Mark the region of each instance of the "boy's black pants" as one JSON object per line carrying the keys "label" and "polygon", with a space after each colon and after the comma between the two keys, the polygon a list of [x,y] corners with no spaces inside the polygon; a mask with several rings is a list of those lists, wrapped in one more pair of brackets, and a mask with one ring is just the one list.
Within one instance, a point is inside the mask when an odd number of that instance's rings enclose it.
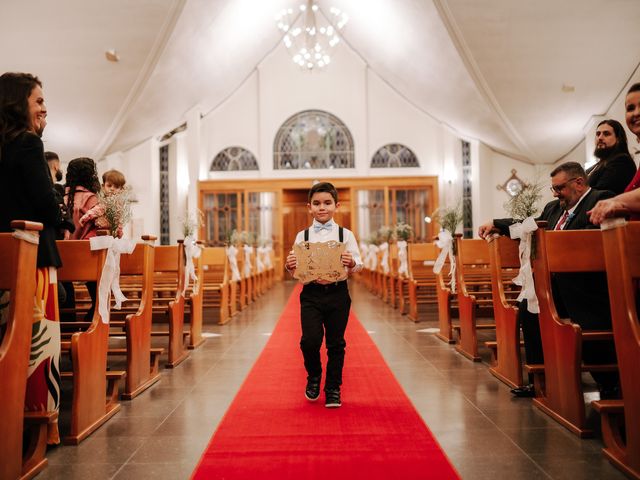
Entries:
{"label": "boy's black pants", "polygon": [[331,390],[339,388],[342,383],[342,372],[344,361],[346,343],[344,339],[344,334],[347,324],[351,302],[346,281],[324,285],[312,283],[305,285],[300,295],[302,335],[300,345],[303,354],[305,367],[309,377],[322,377],[322,367],[320,357],[320,350],[324,336],[326,340],[326,344],[328,360],[326,370],[325,390]]}

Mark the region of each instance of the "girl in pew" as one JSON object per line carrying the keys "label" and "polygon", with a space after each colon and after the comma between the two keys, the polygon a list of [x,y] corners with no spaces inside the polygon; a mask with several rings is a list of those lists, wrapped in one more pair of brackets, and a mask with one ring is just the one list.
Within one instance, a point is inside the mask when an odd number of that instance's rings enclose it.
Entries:
{"label": "girl in pew", "polygon": [[[6,73],[0,76],[0,179],[0,231],[11,232],[10,221],[15,220],[27,220],[43,223],[43,229],[40,233],[38,247],[31,361],[29,365],[25,405],[25,410],[54,412],[59,409],[60,387],[59,365],[60,347],[60,331],[58,323],[56,269],[62,265],[55,242],[56,228],[61,221],[60,210],[54,191],[49,169],[45,160],[41,137],[46,124],[47,111],[41,82],[37,77],[27,73]],[[60,442],[57,422],[48,425],[48,444],[56,444]]]}
{"label": "girl in pew", "polygon": [[[65,234],[65,240],[87,240],[96,236],[99,228],[94,218],[84,223],[79,222],[83,216],[98,204],[98,194],[100,186],[95,163],[91,158],[81,157],[70,161],[67,169],[64,202],[72,216],[75,232]],[[96,292],[96,282],[87,282],[86,286],[92,301],[91,305],[84,319],[91,322],[95,308]],[[75,291],[72,283],[65,283],[64,287],[67,293],[67,298],[64,305],[65,309],[75,309]],[[69,317],[65,314],[62,320],[75,320],[75,314]]]}

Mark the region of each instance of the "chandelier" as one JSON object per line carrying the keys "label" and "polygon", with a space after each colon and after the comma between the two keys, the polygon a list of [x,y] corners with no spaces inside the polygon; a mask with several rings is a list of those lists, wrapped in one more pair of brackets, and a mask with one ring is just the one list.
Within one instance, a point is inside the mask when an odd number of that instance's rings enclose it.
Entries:
{"label": "chandelier", "polygon": [[308,0],[297,8],[291,8],[285,9],[275,16],[278,28],[285,33],[283,41],[292,56],[293,61],[302,68],[309,71],[322,68],[329,64],[331,60],[329,52],[340,41],[338,33],[348,21],[348,15],[333,6],[330,10],[330,15],[326,16],[313,0]]}

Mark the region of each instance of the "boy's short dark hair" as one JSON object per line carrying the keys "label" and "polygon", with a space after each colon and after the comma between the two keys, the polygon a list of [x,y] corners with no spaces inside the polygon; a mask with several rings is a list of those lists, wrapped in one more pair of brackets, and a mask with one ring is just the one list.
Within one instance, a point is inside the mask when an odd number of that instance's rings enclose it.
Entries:
{"label": "boy's short dark hair", "polygon": [[46,151],[44,152],[45,160],[48,162],[56,160],[59,160],[59,157],[57,153],[50,151]]}
{"label": "boy's short dark hair", "polygon": [[126,182],[125,178],[123,173],[115,169],[111,169],[106,172],[102,175],[103,185],[108,181],[117,188],[123,188]]}
{"label": "boy's short dark hair", "polygon": [[331,183],[327,182],[319,182],[312,186],[308,194],[308,203],[311,203],[312,198],[315,193],[322,192],[326,192],[330,194],[333,198],[335,203],[339,202],[338,201],[338,194],[336,188]]}

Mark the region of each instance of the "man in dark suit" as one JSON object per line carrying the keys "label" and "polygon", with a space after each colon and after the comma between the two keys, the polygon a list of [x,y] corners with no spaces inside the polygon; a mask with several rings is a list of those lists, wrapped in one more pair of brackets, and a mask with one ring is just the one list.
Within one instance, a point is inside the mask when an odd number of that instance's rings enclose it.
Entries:
{"label": "man in dark suit", "polygon": [[594,156],[598,158],[598,162],[587,170],[588,185],[595,189],[612,191],[616,195],[622,193],[635,176],[636,172],[636,165],[629,152],[625,130],[617,120],[608,119],[600,122],[596,128]]}
{"label": "man in dark suit", "polygon": [[[535,220],[548,222],[547,230],[574,230],[599,228],[590,222],[587,212],[591,210],[599,200],[613,197],[613,192],[593,189],[588,186],[586,173],[581,165],[575,162],[565,162],[551,172],[551,188],[555,199],[545,205],[542,214]],[[567,316],[587,330],[611,328],[611,324],[606,277],[601,274],[570,274],[554,275],[554,300],[561,316]],[[526,299],[519,304],[518,317],[523,333],[526,363],[531,364],[540,364],[544,362],[538,315],[528,312]],[[583,356],[588,363],[615,363],[615,352],[612,347],[591,343],[583,348]],[[479,236],[483,238],[492,233],[509,235],[509,226],[514,223],[513,219],[506,218],[493,220],[479,227]],[[606,373],[593,375],[604,396],[614,395],[618,376]],[[515,396],[530,397],[536,396],[532,384],[511,390]]]}

